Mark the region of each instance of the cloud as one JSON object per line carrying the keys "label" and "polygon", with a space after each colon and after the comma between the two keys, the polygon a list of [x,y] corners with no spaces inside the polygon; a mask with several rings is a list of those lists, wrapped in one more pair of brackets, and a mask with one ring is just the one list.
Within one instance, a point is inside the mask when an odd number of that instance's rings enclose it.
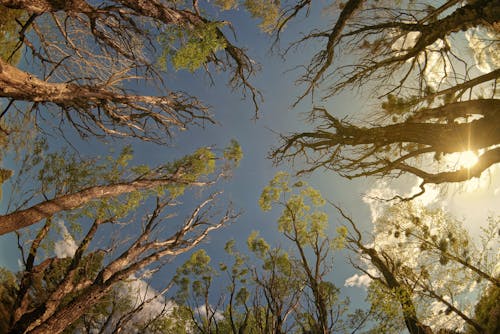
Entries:
{"label": "cloud", "polygon": [[[450,311],[446,305],[438,301],[433,301],[430,305],[430,309],[431,315],[424,321],[429,325],[437,329],[443,329],[463,331],[466,322],[455,313]],[[450,303],[457,307],[457,303],[452,301],[449,296],[444,296],[445,300]],[[466,310],[462,309],[463,313],[470,317],[471,310],[469,309]]]}
{"label": "cloud", "polygon": [[75,241],[69,232],[65,225],[64,221],[60,220],[57,223],[59,226],[63,239],[56,242],[54,247],[54,251],[57,257],[60,258],[73,257],[78,247]]}
{"label": "cloud", "polygon": [[367,275],[365,274],[361,275],[355,274],[354,275],[350,277],[345,280],[344,286],[353,287],[360,287],[367,288],[371,282],[371,278]]}
{"label": "cloud", "polygon": [[476,67],[483,73],[488,73],[492,71],[492,68],[498,68],[500,65],[500,49],[498,43],[492,43],[492,36],[488,31],[482,28],[474,28],[465,32],[465,36],[468,42],[468,47],[472,50]]}
{"label": "cloud", "polygon": [[[391,45],[392,50],[399,51],[406,51],[414,47],[418,40],[421,35],[421,32],[417,31],[412,31],[400,37]],[[399,56],[403,54],[405,54],[405,52],[399,52],[395,55]]]}
{"label": "cloud", "polygon": [[386,199],[394,197],[397,194],[395,189],[390,187],[386,181],[380,181],[380,180],[375,183],[375,185],[367,191],[366,196],[363,197],[363,201],[369,206],[371,214],[372,222],[373,222],[380,218],[387,207],[387,202],[380,199]]}
{"label": "cloud", "polygon": [[145,281],[132,275],[128,280],[119,285],[116,290],[119,296],[123,297],[129,300],[133,308],[137,307],[144,303],[143,307],[135,313],[130,322],[136,324],[146,323],[151,320],[161,315],[166,315],[171,314],[176,305],[173,301],[164,299],[165,298],[160,292],[153,288]]}
{"label": "cloud", "polygon": [[[424,75],[429,85],[435,88],[446,78],[446,74],[451,72],[451,65],[448,59],[441,54],[441,50],[445,48],[445,44],[443,40],[439,39],[431,45],[427,46],[425,56],[424,54],[420,54],[417,59],[418,61],[424,69]],[[405,54],[416,45],[421,35],[421,32],[415,31],[411,31],[397,39],[391,46],[392,50],[396,51],[396,56],[400,56]],[[407,62],[412,62],[413,58],[407,60]]]}
{"label": "cloud", "polygon": [[[218,321],[223,320],[224,318],[223,313],[219,311],[214,309],[210,304],[208,312],[210,314],[208,315],[213,314],[213,318]],[[207,314],[206,306],[204,305],[200,305],[195,311],[195,313],[203,317]]]}

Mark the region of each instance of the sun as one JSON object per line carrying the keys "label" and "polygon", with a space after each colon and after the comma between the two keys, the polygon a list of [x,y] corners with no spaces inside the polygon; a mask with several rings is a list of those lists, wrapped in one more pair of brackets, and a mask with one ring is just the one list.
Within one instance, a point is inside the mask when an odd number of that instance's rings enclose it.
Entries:
{"label": "sun", "polygon": [[473,167],[478,161],[478,157],[474,152],[470,151],[459,152],[458,163],[460,167],[469,169]]}

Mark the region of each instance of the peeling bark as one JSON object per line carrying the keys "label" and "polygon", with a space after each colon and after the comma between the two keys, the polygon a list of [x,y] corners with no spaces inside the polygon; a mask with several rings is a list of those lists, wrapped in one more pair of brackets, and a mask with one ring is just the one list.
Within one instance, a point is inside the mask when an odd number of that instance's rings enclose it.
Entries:
{"label": "peeling bark", "polygon": [[[100,270],[96,277],[82,285],[77,286],[73,284],[72,276],[78,268],[79,258],[94,235],[98,224],[94,224],[84,240],[80,245],[62,283],[39,308],[25,314],[14,326],[9,333],[40,334],[45,333],[58,334],[83,315],[91,307],[99,302],[113,287],[117,283],[126,279],[138,271],[168,256],[174,256],[189,251],[203,241],[209,233],[222,227],[230,221],[236,219],[238,215],[229,210],[217,221],[213,223],[204,219],[207,209],[220,193],[215,193],[196,207],[189,218],[185,220],[180,228],[169,236],[159,241],[152,237],[160,222],[165,218],[161,215],[163,210],[168,207],[168,202],[162,202],[158,201],[155,209],[150,215],[140,235],[136,237],[130,246],[115,259],[111,261]],[[68,297],[69,292],[78,292],[78,295],[65,304],[61,304],[62,299]]]}
{"label": "peeling bark", "polygon": [[128,193],[150,189],[160,186],[177,183],[181,184],[185,183],[191,186],[202,186],[208,184],[204,182],[183,182],[182,177],[165,177],[164,179],[131,181],[132,182],[90,187],[72,194],[63,195],[37,204],[27,209],[16,211],[10,214],[0,216],[0,235],[2,235],[29,226],[38,222],[43,219],[50,217],[59,212],[72,210],[82,206],[92,201],[104,198],[113,197]]}
{"label": "peeling bark", "polygon": [[[383,126],[359,127],[337,119],[323,109],[317,109],[323,122],[312,132],[299,133],[283,138],[283,145],[274,151],[271,156],[278,162],[304,157],[313,167],[299,172],[309,172],[321,167],[333,170],[348,178],[375,175],[383,176],[394,172],[401,171],[419,176],[426,183],[462,182],[481,175],[489,167],[500,162],[500,153],[496,145],[500,144],[500,101],[495,99],[486,99],[453,103],[432,109],[420,110],[415,118],[434,122],[418,122],[410,121]],[[414,159],[425,154],[443,154],[461,152],[471,150],[486,150],[479,157],[479,162],[470,168],[456,169],[435,173],[423,170],[417,165]],[[481,118],[466,122],[457,123],[455,120],[466,119],[472,115],[481,115]]]}
{"label": "peeling bark", "polygon": [[[85,129],[93,133],[102,132],[106,134],[120,136],[132,136],[148,140],[161,140],[162,136],[168,135],[171,127],[177,127],[184,128],[189,121],[196,119],[202,119],[213,122],[206,109],[195,100],[180,94],[174,93],[164,96],[154,96],[122,94],[113,87],[84,85],[79,85],[71,83],[54,83],[41,80],[32,74],[21,70],[8,64],[0,59],[0,97],[38,103],[52,103],[61,107],[62,113],[77,130]],[[72,114],[76,115],[80,121],[74,120]],[[147,125],[147,120],[151,120],[151,125]]]}
{"label": "peeling bark", "polygon": [[34,14],[53,13],[60,11],[77,12],[88,12],[92,7],[84,0],[0,0],[0,4],[8,8],[15,9],[23,9],[29,12]]}

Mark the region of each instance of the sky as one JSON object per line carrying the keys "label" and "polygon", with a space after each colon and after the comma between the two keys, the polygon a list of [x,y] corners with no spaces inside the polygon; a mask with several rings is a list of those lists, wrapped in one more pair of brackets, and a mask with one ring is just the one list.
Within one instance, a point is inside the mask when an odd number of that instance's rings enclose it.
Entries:
{"label": "sky", "polygon": [[[261,191],[278,170],[293,171],[289,165],[274,166],[267,156],[269,152],[278,142],[278,135],[309,129],[304,121],[305,113],[312,108],[311,98],[307,98],[294,108],[290,106],[305,88],[294,83],[300,73],[292,70],[295,66],[305,64],[318,46],[312,43],[288,55],[284,61],[276,52],[270,52],[271,37],[259,31],[255,23],[242,10],[232,17],[238,38],[237,45],[247,48],[250,56],[263,67],[251,82],[263,93],[264,99],[259,112],[259,118],[255,121],[253,106],[249,99],[243,100],[239,91],[233,91],[225,85],[226,79],[223,73],[215,75],[216,86],[211,86],[209,78],[202,72],[192,73],[170,70],[167,76],[167,87],[188,92],[209,105],[219,125],[209,125],[204,129],[194,127],[176,135],[173,142],[169,147],[140,143],[133,143],[135,154],[133,163],[154,165],[173,160],[194,151],[198,147],[209,145],[222,148],[235,138],[243,149],[244,158],[231,179],[224,184],[225,196],[233,202],[235,208],[244,212],[236,223],[212,234],[202,246],[214,260],[223,257],[225,242],[234,238],[239,249],[245,249],[245,241],[253,230],[259,230],[261,235],[272,244],[282,242],[276,227],[276,222],[279,212],[263,213],[257,204]],[[369,178],[346,180],[329,171],[319,170],[312,175],[305,177],[306,181],[319,190],[325,198],[338,204],[359,223],[364,231],[371,232],[371,220],[378,215],[385,204],[367,199],[364,194],[389,194],[393,191],[409,192],[417,183],[417,179],[411,178],[390,182]],[[464,221],[469,230],[478,234],[478,227],[485,222],[488,215],[500,213],[500,188],[499,167],[496,166],[483,176],[480,186],[468,188],[451,186],[445,194],[430,190],[420,199],[425,203],[446,208]],[[347,115],[360,116],[365,104],[366,96],[359,92],[346,92],[325,102],[314,101],[314,105],[322,105],[339,117]],[[18,267],[18,252],[14,237],[10,235],[0,237],[0,266],[6,266],[14,270]],[[74,137],[81,155],[105,154],[111,146],[121,147],[121,141],[109,142],[107,146],[96,140],[82,141]],[[355,272],[343,257],[339,256],[336,261],[332,279],[340,288]],[[287,27],[280,43],[284,46],[309,27],[300,21]],[[363,290],[357,287],[345,287],[343,291],[356,303],[360,303],[364,296]],[[173,274],[177,265],[186,259],[186,254],[167,266],[163,275]],[[339,222],[334,210],[330,208],[331,233]],[[330,20],[315,9],[310,14],[325,22]],[[60,140],[56,137],[51,139],[52,143],[60,144]],[[196,203],[197,197],[183,201]],[[3,203],[8,195],[4,188]],[[8,167],[13,162],[6,161],[4,166]],[[156,280],[157,288],[161,288],[161,282]]]}

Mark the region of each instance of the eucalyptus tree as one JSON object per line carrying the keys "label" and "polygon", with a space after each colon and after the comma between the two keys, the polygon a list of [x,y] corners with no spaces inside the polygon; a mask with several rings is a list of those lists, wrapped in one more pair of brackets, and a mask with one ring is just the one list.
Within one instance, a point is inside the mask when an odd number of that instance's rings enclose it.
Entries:
{"label": "eucalyptus tree", "polygon": [[[413,174],[421,179],[421,194],[425,190],[424,185],[466,181],[479,176],[491,166],[500,161],[499,110],[497,83],[499,72],[498,49],[498,30],[499,6],[497,0],[428,2],[418,3],[413,1],[401,2],[351,0],[346,2],[332,2],[325,10],[337,19],[330,26],[317,28],[297,41],[298,45],[310,41],[318,41],[324,45],[311,59],[298,81],[306,86],[297,103],[308,95],[317,94],[325,101],[345,91],[356,90],[365,97],[376,96],[379,100],[374,103],[368,99],[365,104],[380,107],[349,111],[364,122],[340,118],[326,108],[316,107],[309,115],[315,129],[283,136],[281,145],[271,154],[276,161],[304,159],[308,165],[300,170],[308,173],[319,168],[330,169],[345,177],[382,176],[397,177],[403,174]],[[295,2],[284,10],[276,28],[278,39],[281,30],[313,5],[311,0]],[[470,168],[443,163],[443,159],[465,151],[475,152],[479,161]]]}
{"label": "eucalyptus tree", "polygon": [[498,278],[498,229],[499,221],[492,218],[482,232],[481,241],[478,245],[463,227],[460,222],[441,210],[432,211],[415,205],[405,203],[391,207],[375,223],[373,237],[365,239],[352,219],[339,209],[346,221],[350,231],[345,238],[347,247],[354,252],[358,258],[350,260],[369,280],[369,300],[378,315],[380,331],[399,331],[405,326],[410,333],[438,333],[442,330],[451,330],[462,332],[466,326],[472,333],[486,333],[485,323],[473,315],[475,305],[480,305],[479,297],[483,291],[499,289],[500,285]]}
{"label": "eucalyptus tree", "polygon": [[[87,160],[88,169],[82,167],[81,162],[62,153],[46,154],[42,168],[36,168],[38,158],[28,159],[26,168],[22,169],[18,176],[21,180],[28,175],[30,170],[39,175],[39,182],[35,184],[41,195],[62,194],[59,198],[64,198],[65,193],[78,193],[78,189],[96,180],[108,182],[118,181],[126,174],[146,177],[156,175],[172,170],[182,174],[183,181],[161,182],[149,180],[155,184],[142,188],[132,188],[120,193],[112,191],[75,206],[56,205],[58,210],[45,210],[45,216],[36,219],[44,223],[32,237],[30,231],[17,231],[24,268],[16,278],[14,300],[10,299],[10,316],[7,333],[61,333],[90,312],[103,303],[109,306],[109,297],[119,284],[123,284],[134,277],[141,277],[146,272],[154,273],[173,258],[196,247],[212,232],[234,221],[239,215],[229,206],[224,210],[215,210],[217,200],[221,195],[221,191],[214,191],[192,209],[185,218],[176,216],[176,209],[180,210],[182,196],[193,188],[208,188],[224,178],[241,157],[239,146],[234,142],[218,159],[213,151],[207,148],[200,149],[193,154],[155,169],[144,166],[128,167],[132,152],[127,148],[116,158],[109,158],[105,164]],[[135,307],[112,324],[119,329],[132,318],[139,307]],[[58,230],[62,232],[63,244],[54,241],[54,235]],[[128,226],[136,232],[128,236],[124,226]],[[24,200],[25,205],[34,200],[36,196]],[[107,233],[115,234],[112,238],[102,238]],[[22,190],[19,195],[34,194]],[[66,225],[70,226],[72,233],[67,231]]]}
{"label": "eucalyptus tree", "polygon": [[[31,67],[21,68],[8,64],[12,57],[0,60],[0,97],[10,100],[9,107],[16,101],[31,102],[33,107],[25,112],[39,120],[52,117],[59,122],[68,123],[82,135],[113,136],[129,136],[148,141],[165,142],[175,129],[184,129],[190,124],[203,124],[215,121],[205,105],[196,98],[166,83],[163,69],[169,67],[194,71],[203,66],[209,74],[215,70],[228,71],[231,89],[241,87],[244,94],[250,94],[257,113],[261,97],[259,92],[249,80],[258,67],[243,50],[232,42],[227,27],[231,26],[230,22],[211,19],[206,13],[234,9],[239,4],[230,1],[210,3],[175,1],[150,1],[122,0],[99,2],[79,1],[43,1],[1,0],[1,7],[25,12],[24,19],[13,22],[14,18],[7,17],[9,25],[18,26],[19,44],[12,50],[12,56],[23,46],[26,56],[31,54]],[[264,23],[270,20],[269,13],[276,5],[269,3],[264,9],[261,5],[262,1],[246,1],[242,4],[255,17],[262,18]],[[159,95],[149,95],[136,90],[141,86],[148,86],[150,91],[157,91]],[[8,114],[9,108],[5,108],[1,115]],[[48,105],[48,110],[40,107]]]}
{"label": "eucalyptus tree", "polygon": [[[300,277],[302,281],[300,285],[301,292],[298,297],[297,304],[293,308],[293,315],[298,325],[304,332],[325,333],[345,332],[347,326],[345,319],[349,304],[347,300],[341,300],[339,296],[340,290],[327,278],[329,273],[334,270],[333,261],[333,252],[342,247],[343,229],[338,230],[339,235],[336,239],[330,236],[328,216],[322,209],[326,203],[321,194],[315,189],[301,180],[291,185],[289,174],[281,172],[276,175],[263,190],[259,202],[262,209],[267,212],[274,207],[282,210],[277,222],[279,230],[287,240],[291,241],[293,251],[290,256],[291,271],[288,276],[290,281],[292,277]],[[273,285],[268,283],[267,287],[270,291],[275,289]]]}
{"label": "eucalyptus tree", "polygon": [[[247,239],[248,253],[239,249],[234,240],[227,243],[225,248],[233,263],[221,262],[217,268],[211,264],[211,259],[204,250],[197,251],[177,272],[175,282],[178,289],[175,293],[179,307],[190,315],[191,328],[196,333],[354,333],[365,328],[372,313],[359,310],[351,314],[348,300],[341,300],[340,291],[329,279],[329,274],[333,269],[333,253],[342,247],[347,230],[340,228],[336,238],[328,236],[328,218],[321,208],[326,204],[319,192],[301,181],[291,184],[289,174],[279,172],[263,190],[259,203],[264,212],[277,208],[281,213],[276,222],[279,231],[287,242],[273,248],[256,230]],[[214,293],[213,287],[219,285],[221,280],[227,289]]]}
{"label": "eucalyptus tree", "polygon": [[[214,184],[216,180],[202,180],[201,176],[214,172],[216,156],[209,148],[198,149],[194,154],[172,163],[168,163],[155,167],[145,165],[135,166],[128,166],[133,156],[131,148],[126,146],[114,162],[110,156],[102,162],[95,159],[80,159],[74,154],[70,155],[67,151],[50,153],[45,156],[42,150],[43,142],[37,142],[33,153],[27,156],[17,178],[10,190],[13,194],[10,198],[8,208],[11,212],[0,216],[0,235],[12,232],[32,225],[57,214],[70,211],[87,205],[125,196],[132,202],[136,202],[156,189],[167,189],[175,187],[177,193],[187,187],[204,187]],[[15,195],[17,191],[22,191],[22,186],[26,181],[28,173],[37,173],[40,189],[36,189],[25,198],[20,198]],[[239,145],[234,139],[224,151],[224,157],[235,164],[241,159],[242,153]],[[224,176],[232,165],[228,164],[220,173],[220,177]]]}

